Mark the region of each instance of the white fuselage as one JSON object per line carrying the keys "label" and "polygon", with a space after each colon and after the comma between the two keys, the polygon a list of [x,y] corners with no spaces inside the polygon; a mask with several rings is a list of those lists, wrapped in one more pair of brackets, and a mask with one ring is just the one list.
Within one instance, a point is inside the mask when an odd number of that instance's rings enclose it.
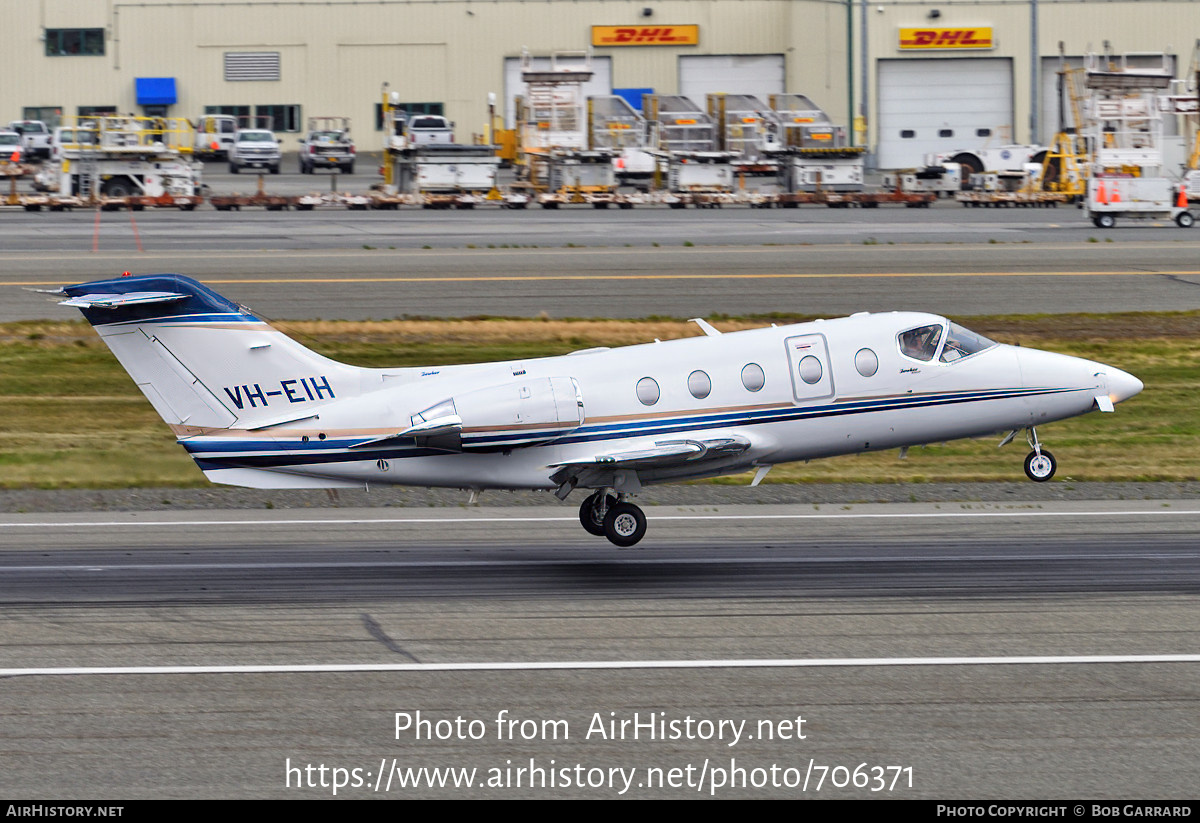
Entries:
{"label": "white fuselage", "polygon": [[[1099,396],[1118,401],[1141,390],[1136,378],[1104,364],[1037,350],[998,344],[953,361],[905,355],[897,340],[901,331],[948,322],[937,315],[888,312],[522,361],[390,370],[355,369],[329,361],[281,380],[279,370],[242,374],[211,390],[238,420],[218,427],[175,425],[181,441],[213,481],[260,487],[344,486],[377,483],[474,488],[555,488],[554,465],[682,442],[734,437],[750,446],[727,458],[638,469],[632,491],[641,484],[739,472],[771,464],[944,441],[1030,427],[1082,414],[1097,406]],[[451,441],[400,436],[448,401],[462,425]],[[260,324],[250,333],[286,352],[287,338]],[[612,486],[611,478],[581,485]],[[173,350],[168,328],[159,337]]]}

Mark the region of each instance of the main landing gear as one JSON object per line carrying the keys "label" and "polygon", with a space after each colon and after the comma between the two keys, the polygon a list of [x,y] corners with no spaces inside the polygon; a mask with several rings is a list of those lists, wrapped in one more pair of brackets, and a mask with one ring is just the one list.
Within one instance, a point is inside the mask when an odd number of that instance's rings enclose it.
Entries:
{"label": "main landing gear", "polygon": [[644,537],[647,526],[646,517],[639,507],[626,501],[624,494],[614,495],[607,489],[601,489],[586,498],[580,506],[579,515],[582,526],[589,534],[607,537],[609,541],[620,547],[628,547],[636,544]]}

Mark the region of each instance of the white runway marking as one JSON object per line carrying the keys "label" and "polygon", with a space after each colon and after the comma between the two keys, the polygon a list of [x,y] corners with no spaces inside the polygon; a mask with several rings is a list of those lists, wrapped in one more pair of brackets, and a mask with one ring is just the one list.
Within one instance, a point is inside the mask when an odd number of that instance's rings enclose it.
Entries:
{"label": "white runway marking", "polygon": [[0,677],[29,676],[62,676],[131,675],[324,673],[383,672],[506,671],[571,670],[694,669],[866,667],[929,666],[1038,665],[1200,663],[1200,654],[1137,655],[885,658],[773,659],[582,661],[478,662],[446,663],[246,665],[214,666],[69,667],[51,668],[0,668]]}
{"label": "white runway marking", "polygon": [[[208,526],[351,525],[384,524],[575,522],[577,517],[481,517],[350,518],[233,520],[157,520],[30,522],[0,522],[0,528],[57,528],[147,526],[178,526],[185,527]],[[1161,509],[1156,510],[1102,511],[1029,511],[879,513],[781,514],[748,515],[744,514],[654,515],[654,521],[679,520],[819,520],[842,519],[929,519],[1061,517],[1107,517],[1200,515],[1200,510]]]}

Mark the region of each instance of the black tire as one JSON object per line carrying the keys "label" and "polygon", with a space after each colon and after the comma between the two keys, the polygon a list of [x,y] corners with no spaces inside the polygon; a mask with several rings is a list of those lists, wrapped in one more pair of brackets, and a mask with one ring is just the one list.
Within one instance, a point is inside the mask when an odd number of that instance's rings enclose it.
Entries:
{"label": "black tire", "polygon": [[280,165],[274,165],[269,167],[269,172],[274,175],[278,175],[280,172]]}
{"label": "black tire", "polygon": [[1100,214],[1095,219],[1095,223],[1097,227],[1107,229],[1113,228],[1116,223],[1115,217],[1110,214]]}
{"label": "black tire", "polygon": [[354,169],[355,167],[353,162],[345,165],[343,169],[343,173],[350,175],[355,174]]}
{"label": "black tire", "polygon": [[1041,182],[1041,190],[1046,191],[1053,191],[1062,176],[1061,162],[1061,158],[1057,157],[1051,158],[1048,164],[1045,160],[1045,152],[1041,152],[1032,159],[1032,162],[1036,163],[1042,166],[1044,170]]}
{"label": "black tire", "polygon": [[982,161],[975,155],[966,153],[962,153],[950,158],[948,162],[957,163],[962,167],[961,182],[960,186],[964,191],[970,188],[970,175],[982,173],[984,169]]}
{"label": "black tire", "polygon": [[1035,482],[1045,482],[1051,479],[1056,472],[1057,462],[1053,455],[1045,449],[1041,449],[1040,453],[1032,451],[1026,457],[1024,463],[1024,470],[1028,478]]}
{"label": "black tire", "polygon": [[114,179],[107,181],[102,187],[101,192],[105,197],[119,198],[128,197],[137,193],[133,184],[126,180],[122,179]]}
{"label": "black tire", "polygon": [[[580,506],[579,515],[581,524],[586,532],[595,536],[605,536],[605,532],[603,518],[597,518],[595,504],[600,493],[598,492],[587,497]],[[618,501],[615,495],[607,495],[606,514]]]}
{"label": "black tire", "polygon": [[1193,226],[1195,222],[1193,215],[1189,212],[1185,211],[1180,213],[1176,216],[1175,221],[1180,228],[1189,228]]}
{"label": "black tire", "polygon": [[647,527],[645,515],[640,508],[633,504],[625,502],[620,502],[610,508],[604,520],[604,534],[613,544],[622,547],[628,547],[636,544],[644,537]]}
{"label": "black tire", "polygon": [[236,163],[230,162],[229,167],[229,173],[234,174],[239,174],[239,167]]}

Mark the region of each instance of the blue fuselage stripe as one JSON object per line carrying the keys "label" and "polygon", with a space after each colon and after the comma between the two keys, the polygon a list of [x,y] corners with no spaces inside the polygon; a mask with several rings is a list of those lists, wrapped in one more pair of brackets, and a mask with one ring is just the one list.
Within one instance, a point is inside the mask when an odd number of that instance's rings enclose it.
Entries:
{"label": "blue fuselage stripe", "polygon": [[[558,428],[536,432],[504,433],[495,435],[463,436],[463,446],[468,451],[496,451],[521,442],[553,440],[555,446],[653,436],[724,427],[787,422],[858,414],[921,408],[1080,391],[1085,389],[1061,387],[974,391],[912,397],[894,397],[808,407],[724,413],[581,427],[565,437]],[[202,469],[241,468],[277,468],[345,462],[374,461],[449,454],[454,452],[417,446],[415,440],[370,448],[350,449],[363,438],[339,438],[321,442],[221,440],[194,438],[181,442]]]}

